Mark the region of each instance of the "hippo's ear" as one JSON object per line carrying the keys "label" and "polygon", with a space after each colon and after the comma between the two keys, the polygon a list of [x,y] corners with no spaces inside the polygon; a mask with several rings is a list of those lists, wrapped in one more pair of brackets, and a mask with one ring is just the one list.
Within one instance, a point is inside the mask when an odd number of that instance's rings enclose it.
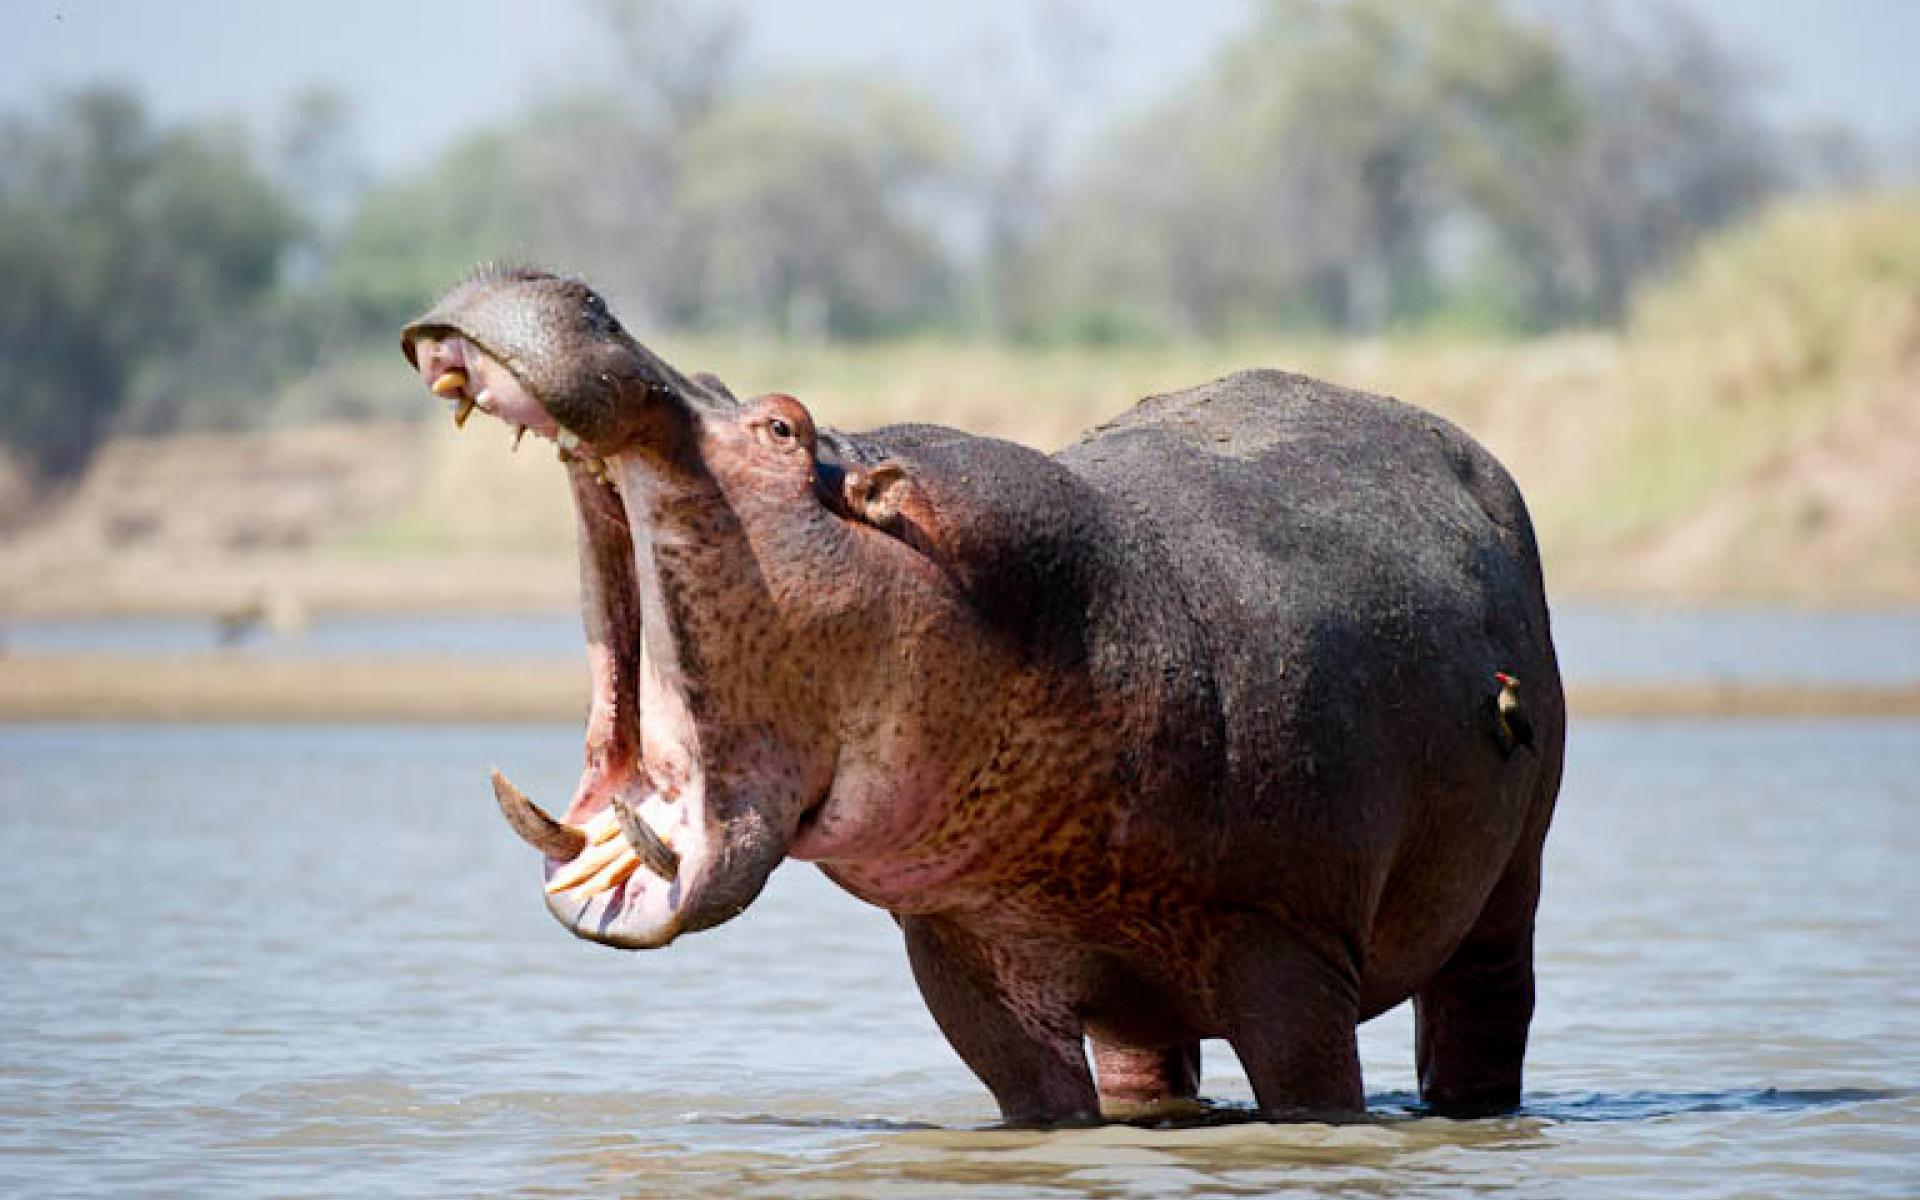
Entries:
{"label": "hippo's ear", "polygon": [[938,545],[933,509],[926,496],[903,465],[891,459],[879,463],[847,469],[841,479],[839,502],[845,516],[873,527],[907,544],[922,554],[938,559],[942,557]]}
{"label": "hippo's ear", "polygon": [[892,530],[903,513],[912,485],[904,469],[898,464],[889,460],[868,466],[849,470],[845,473],[842,486],[842,499],[848,511],[857,519],[881,529]]}

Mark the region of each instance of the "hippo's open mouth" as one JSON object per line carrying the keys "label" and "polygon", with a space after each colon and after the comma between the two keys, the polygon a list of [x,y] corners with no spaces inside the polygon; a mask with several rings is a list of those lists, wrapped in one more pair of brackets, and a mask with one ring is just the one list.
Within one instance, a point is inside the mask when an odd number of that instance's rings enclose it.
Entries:
{"label": "hippo's open mouth", "polygon": [[560,424],[516,372],[468,337],[449,327],[424,324],[409,328],[404,348],[432,392],[449,402],[457,428],[477,409],[513,428],[516,450],[527,431],[557,443],[575,498],[581,555],[582,603],[591,678],[591,700],[585,740],[586,766],[574,797],[559,820],[548,816],[496,771],[495,796],[514,831],[543,853],[546,902],[555,918],[582,937],[625,948],[658,947],[710,921],[689,917],[712,871],[720,840],[709,829],[700,774],[689,749],[691,725],[678,689],[669,686],[645,648],[633,529],[645,527],[629,510],[621,481],[630,464],[598,458]]}

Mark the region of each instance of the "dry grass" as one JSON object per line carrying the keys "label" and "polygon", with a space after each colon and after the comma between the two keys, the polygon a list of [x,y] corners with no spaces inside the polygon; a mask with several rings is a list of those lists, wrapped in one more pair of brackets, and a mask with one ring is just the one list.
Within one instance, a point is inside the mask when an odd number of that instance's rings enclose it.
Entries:
{"label": "dry grass", "polygon": [[476,661],[441,659],[283,660],[230,656],[119,659],[100,656],[0,658],[0,720],[118,721],[514,721],[583,719],[588,685],[585,669],[550,662]]}
{"label": "dry grass", "polygon": [[[1902,195],[1783,207],[1705,248],[1691,268],[1642,298],[1627,332],[1498,344],[1419,339],[1371,342],[1266,342],[1159,348],[1040,348],[933,343],[862,347],[671,341],[661,347],[674,362],[717,372],[742,394],[778,389],[802,397],[825,422],[856,429],[897,421],[933,421],[1054,449],[1147,394],[1189,386],[1247,366],[1277,366],[1404,398],[1453,419],[1485,442],[1512,470],[1531,502],[1558,591],[1671,598],[1920,601],[1920,451],[1920,197]],[[448,430],[432,439],[424,485],[402,515],[362,535],[361,545],[554,547],[568,540],[566,502],[547,465],[506,467],[498,431],[455,439]]]}

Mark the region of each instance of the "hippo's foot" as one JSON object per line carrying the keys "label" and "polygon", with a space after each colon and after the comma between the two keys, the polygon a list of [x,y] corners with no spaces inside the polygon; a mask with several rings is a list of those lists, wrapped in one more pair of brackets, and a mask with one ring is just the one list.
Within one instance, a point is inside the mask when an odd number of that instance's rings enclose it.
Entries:
{"label": "hippo's foot", "polygon": [[1200,1044],[1196,1041],[1162,1048],[1138,1049],[1106,1044],[1096,1037],[1092,1041],[1102,1114],[1117,1120],[1160,1119],[1196,1115],[1206,1110],[1198,1101],[1201,1072]]}
{"label": "hippo's foot", "polygon": [[1298,1120],[1365,1112],[1365,1099],[1357,1047],[1358,997],[1357,972],[1329,956],[1312,953],[1282,927],[1265,926],[1243,930],[1237,954],[1231,955],[1225,981],[1233,1025],[1227,1038],[1243,1064],[1260,1110],[1279,1119]]}
{"label": "hippo's foot", "polygon": [[1536,995],[1532,959],[1533,912],[1538,895],[1538,849],[1518,852],[1508,874],[1497,887],[1473,929],[1445,965],[1415,994],[1416,1060],[1421,1100],[1437,1116],[1476,1118],[1512,1111],[1520,1105],[1523,1062]]}

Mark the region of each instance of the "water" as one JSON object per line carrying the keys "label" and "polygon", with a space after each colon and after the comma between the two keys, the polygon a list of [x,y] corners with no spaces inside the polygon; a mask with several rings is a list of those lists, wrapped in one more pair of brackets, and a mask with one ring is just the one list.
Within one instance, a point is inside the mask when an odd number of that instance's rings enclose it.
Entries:
{"label": "water", "polygon": [[[1920,681],[1920,610],[1809,611],[1786,609],[1685,610],[1563,605],[1554,610],[1554,630],[1565,676],[1578,682],[1659,684],[1711,682],[1888,685]],[[342,615],[317,617],[301,637],[276,637],[262,632],[241,640],[234,652],[267,656],[328,657],[406,654],[579,658],[581,641],[579,619],[568,613],[506,614],[449,613],[425,615]],[[10,652],[28,654],[203,654],[221,649],[213,621],[182,617],[15,620],[0,627],[0,641]]]}
{"label": "water", "polygon": [[[1541,919],[1541,996],[1525,1112],[1505,1119],[1451,1123],[1411,1113],[1410,1022],[1402,1009],[1362,1030],[1372,1120],[1340,1127],[1233,1122],[1169,1130],[1116,1127],[1046,1134],[993,1129],[991,1102],[945,1046],[914,993],[893,925],[795,864],[742,919],[653,955],[624,955],[569,939],[541,910],[530,858],[492,814],[483,771],[498,762],[549,801],[568,789],[578,760],[575,729],[0,727],[0,840],[10,860],[0,903],[0,1196],[584,1195],[1103,1197],[1302,1194],[1585,1196],[1910,1196],[1920,1192],[1920,723],[1587,723],[1576,730]],[[1207,1092],[1232,1106],[1250,1095],[1225,1046],[1209,1042]]]}
{"label": "water", "polygon": [[1584,683],[1629,683],[1647,685],[1702,682],[1894,685],[1920,681],[1920,610],[1813,611],[1786,609],[1731,609],[1709,610],[1626,608],[1560,605],[1553,612],[1553,633],[1565,677]]}

